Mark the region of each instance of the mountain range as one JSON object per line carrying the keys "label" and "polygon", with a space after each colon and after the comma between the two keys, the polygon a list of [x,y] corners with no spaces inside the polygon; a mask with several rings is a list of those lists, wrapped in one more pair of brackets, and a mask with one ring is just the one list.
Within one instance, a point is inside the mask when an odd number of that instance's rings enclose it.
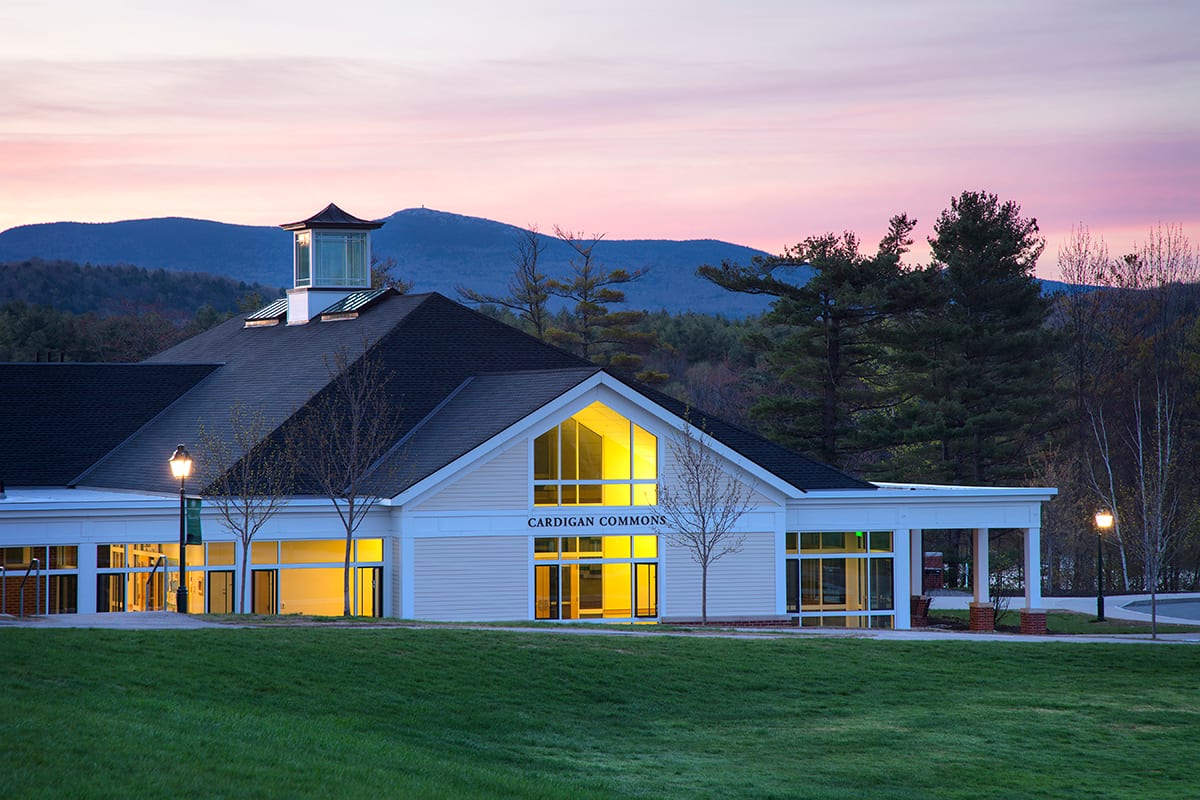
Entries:
{"label": "mountain range", "polygon": [[[237,225],[205,220],[170,217],[105,223],[58,222],[20,226],[0,232],[0,263],[34,259],[71,261],[95,265],[133,265],[150,269],[208,273],[271,286],[292,285],[292,234],[277,227]],[[459,285],[487,294],[503,295],[514,270],[513,255],[523,229],[500,222],[422,208],[401,210],[382,220],[384,226],[372,234],[374,255],[397,260],[397,276],[413,284],[413,292],[436,291],[456,299]],[[728,292],[694,274],[700,264],[720,264],[724,259],[745,265],[765,252],[718,240],[602,240],[594,249],[595,258],[608,269],[648,269],[647,275],[626,286],[626,307],[675,312],[692,311],[738,317],[767,310],[768,298]],[[544,236],[547,247],[538,268],[550,277],[568,277],[571,248],[551,235]]]}

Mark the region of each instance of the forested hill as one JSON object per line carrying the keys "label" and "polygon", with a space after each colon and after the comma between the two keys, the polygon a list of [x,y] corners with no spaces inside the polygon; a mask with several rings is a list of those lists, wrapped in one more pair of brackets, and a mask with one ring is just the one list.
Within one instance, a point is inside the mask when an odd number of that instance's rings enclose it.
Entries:
{"label": "forested hill", "polygon": [[[162,218],[93,224],[65,222],[23,226],[0,232],[0,262],[26,261],[33,258],[95,264],[130,264],[150,269],[206,273],[272,286],[291,286],[291,234],[276,227],[257,227],[181,218]],[[493,221],[421,208],[400,211],[383,220],[386,224],[372,235],[375,256],[396,259],[398,275],[413,284],[413,291],[437,291],[456,299],[459,284],[486,294],[504,294],[514,268],[513,257],[521,228]],[[596,259],[610,269],[650,268],[648,274],[626,288],[627,307],[743,316],[765,310],[769,301],[761,296],[729,293],[694,274],[700,264],[720,264],[724,259],[746,264],[761,251],[721,241],[603,240],[594,250]],[[567,275],[570,247],[547,234],[540,269],[552,278]]]}
{"label": "forested hill", "polygon": [[257,294],[264,300],[280,296],[282,291],[278,286],[270,287],[203,273],[175,272],[124,265],[107,267],[84,265],[67,261],[28,260],[0,264],[0,306],[16,301],[81,314],[91,312],[104,316],[150,310],[173,318],[190,319],[205,304],[222,313],[237,312],[242,299]]}

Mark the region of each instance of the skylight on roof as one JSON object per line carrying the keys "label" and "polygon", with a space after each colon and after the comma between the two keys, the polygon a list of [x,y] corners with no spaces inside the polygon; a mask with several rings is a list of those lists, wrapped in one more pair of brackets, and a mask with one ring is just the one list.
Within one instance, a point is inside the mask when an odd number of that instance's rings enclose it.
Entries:
{"label": "skylight on roof", "polygon": [[360,312],[364,310],[392,290],[387,287],[360,291],[351,294],[321,312],[320,317],[322,322],[356,318]]}
{"label": "skylight on roof", "polygon": [[278,325],[286,315],[288,307],[288,298],[281,298],[247,316],[244,327],[261,327]]}

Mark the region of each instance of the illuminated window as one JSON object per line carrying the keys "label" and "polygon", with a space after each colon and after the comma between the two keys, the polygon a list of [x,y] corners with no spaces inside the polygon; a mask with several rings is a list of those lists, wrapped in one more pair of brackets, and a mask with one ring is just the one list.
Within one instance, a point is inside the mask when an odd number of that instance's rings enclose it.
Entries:
{"label": "illuminated window", "polygon": [[889,531],[788,532],[785,538],[785,550],[790,556],[786,563],[787,608],[789,613],[799,613],[804,626],[849,627],[892,627],[894,611],[894,591],[892,535]]}
{"label": "illuminated window", "polygon": [[657,560],[657,550],[657,537],[650,535],[635,536],[539,537],[534,539],[535,619],[640,619],[657,617],[658,591]]}
{"label": "illuminated window", "polygon": [[370,285],[369,274],[368,234],[364,231],[317,231],[315,235],[312,260],[313,266],[313,287],[366,287]]}
{"label": "illuminated window", "polygon": [[308,287],[311,283],[311,261],[310,256],[311,250],[310,243],[312,234],[308,231],[296,232],[294,241],[295,245],[295,287]]}
{"label": "illuminated window", "polygon": [[657,501],[657,438],[597,401],[534,440],[534,504],[541,506],[576,506],[580,505],[633,506],[655,505]]}

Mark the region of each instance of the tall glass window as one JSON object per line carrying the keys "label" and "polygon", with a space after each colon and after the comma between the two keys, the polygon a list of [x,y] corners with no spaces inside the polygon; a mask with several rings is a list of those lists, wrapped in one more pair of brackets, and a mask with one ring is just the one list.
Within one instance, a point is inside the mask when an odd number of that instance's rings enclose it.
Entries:
{"label": "tall glass window", "polygon": [[601,505],[606,506],[643,506],[657,504],[657,440],[655,436],[597,401],[535,439],[533,445],[534,484],[533,489],[534,504],[541,506]]}
{"label": "tall glass window", "polygon": [[295,234],[294,244],[295,258],[295,287],[308,287],[311,283],[311,263],[310,254],[311,231],[300,231]]}
{"label": "tall glass window", "polygon": [[789,613],[800,614],[802,623],[807,626],[858,627],[891,627],[894,620],[894,586],[893,579],[894,557],[891,532],[839,531],[835,532],[803,532],[786,534],[785,549],[788,556],[786,564],[787,607]]}
{"label": "tall glass window", "polygon": [[637,619],[657,617],[658,584],[657,575],[657,537],[650,535],[635,536],[539,537],[534,539],[534,613],[536,619]]}
{"label": "tall glass window", "polygon": [[370,285],[369,274],[368,234],[364,231],[316,231],[313,252],[313,287],[358,287],[365,288]]}

